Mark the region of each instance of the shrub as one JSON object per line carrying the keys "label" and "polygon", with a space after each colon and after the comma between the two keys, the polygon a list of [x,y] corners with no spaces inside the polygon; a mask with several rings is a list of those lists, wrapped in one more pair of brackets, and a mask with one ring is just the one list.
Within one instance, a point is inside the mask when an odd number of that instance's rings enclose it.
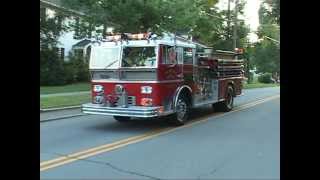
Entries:
{"label": "shrub", "polygon": [[70,53],[69,57],[70,59],[70,60],[66,66],[68,67],[68,72],[67,72],[74,82],[82,82],[87,81],[89,80],[89,76],[88,63],[86,63],[84,58],[82,55],[78,55]]}
{"label": "shrub", "polygon": [[40,85],[62,85],[66,84],[64,68],[64,64],[62,60],[59,58],[55,50],[46,49],[46,50],[40,52]]}
{"label": "shrub", "polygon": [[248,78],[247,82],[248,84],[253,83],[253,79],[254,75],[253,72],[249,72],[247,76],[249,76],[246,78]]}
{"label": "shrub", "polygon": [[67,84],[71,84],[75,82],[76,82],[76,70],[72,63],[70,62],[66,62],[64,63],[64,67],[66,82]]}
{"label": "shrub", "polygon": [[272,79],[272,74],[270,73],[265,73],[263,74],[258,77],[258,81],[261,83],[272,83],[273,82]]}
{"label": "shrub", "polygon": [[78,65],[77,77],[77,81],[80,82],[90,81],[89,80],[89,75],[88,64],[83,62],[82,60],[82,63]]}
{"label": "shrub", "polygon": [[45,51],[40,51],[40,85],[48,86],[53,85],[62,85],[74,83],[79,82],[84,82],[89,80],[90,75],[89,77],[88,63],[86,63],[81,55],[77,55],[70,53],[69,56],[69,61],[65,62],[58,57],[57,53],[53,50],[46,49]]}

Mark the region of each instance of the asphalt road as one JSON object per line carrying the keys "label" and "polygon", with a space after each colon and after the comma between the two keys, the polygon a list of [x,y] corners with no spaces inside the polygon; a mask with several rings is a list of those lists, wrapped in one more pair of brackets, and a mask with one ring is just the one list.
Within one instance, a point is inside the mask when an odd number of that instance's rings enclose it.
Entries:
{"label": "asphalt road", "polygon": [[[280,98],[275,98],[253,104],[252,102],[279,94],[281,88],[267,88],[246,90],[244,95],[235,99],[235,110],[229,113],[214,113],[210,107],[199,108],[193,111],[191,124],[181,128],[170,127],[167,123],[160,119],[137,121],[122,124],[115,121],[111,117],[91,115],[81,116],[60,120],[40,123],[41,129],[40,136],[41,142],[40,167],[43,162],[49,162],[58,158],[66,158],[57,162],[55,167],[40,170],[41,179],[279,179],[280,175]],[[72,155],[80,151],[91,150],[98,146],[112,144],[131,137],[149,133],[153,131],[153,135],[147,135],[136,142],[130,141],[127,145],[114,149],[108,147],[101,151],[96,151],[88,154],[68,162]],[[164,128],[168,129],[161,134],[155,131]],[[246,106],[249,102],[252,106]]]}

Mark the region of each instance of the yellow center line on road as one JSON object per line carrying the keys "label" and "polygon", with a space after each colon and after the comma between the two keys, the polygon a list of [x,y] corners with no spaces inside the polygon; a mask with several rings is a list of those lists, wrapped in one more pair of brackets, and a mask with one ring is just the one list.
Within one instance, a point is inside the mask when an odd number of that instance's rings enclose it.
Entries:
{"label": "yellow center line on road", "polygon": [[40,162],[40,171],[44,171],[52,168],[60,166],[79,160],[83,159],[100,154],[106,152],[110,151],[132,144],[146,140],[165,134],[184,128],[190,127],[200,123],[207,122],[209,117],[220,117],[232,113],[246,109],[271,100],[276,99],[280,97],[280,95],[275,95],[242,105],[236,108],[232,111],[225,113],[215,113],[214,115],[210,114],[196,119],[191,121],[183,126],[177,127],[172,127],[162,128],[156,129],[146,133],[128,138],[122,140],[107,144],[99,146],[71,154],[57,158],[51,160]]}

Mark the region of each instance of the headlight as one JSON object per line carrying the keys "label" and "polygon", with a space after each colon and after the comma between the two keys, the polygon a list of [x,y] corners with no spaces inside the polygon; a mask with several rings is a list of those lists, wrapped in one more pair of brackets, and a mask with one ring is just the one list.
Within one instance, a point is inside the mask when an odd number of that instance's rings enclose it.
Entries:
{"label": "headlight", "polygon": [[148,86],[142,86],[141,89],[141,93],[144,94],[151,94],[152,92],[152,87]]}
{"label": "headlight", "polygon": [[116,85],[115,87],[115,91],[117,94],[121,94],[124,90],[124,87],[121,85]]}
{"label": "headlight", "polygon": [[102,104],[104,101],[104,97],[102,96],[95,96],[94,99],[94,103],[98,104]]}
{"label": "headlight", "polygon": [[95,92],[102,92],[104,89],[102,85],[94,85],[93,90]]}

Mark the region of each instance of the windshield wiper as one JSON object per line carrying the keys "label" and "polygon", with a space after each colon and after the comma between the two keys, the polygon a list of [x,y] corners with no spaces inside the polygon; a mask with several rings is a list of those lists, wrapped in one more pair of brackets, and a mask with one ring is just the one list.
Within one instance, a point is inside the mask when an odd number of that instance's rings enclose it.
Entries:
{"label": "windshield wiper", "polygon": [[118,61],[119,60],[116,60],[112,62],[105,67],[105,69],[109,67]]}

